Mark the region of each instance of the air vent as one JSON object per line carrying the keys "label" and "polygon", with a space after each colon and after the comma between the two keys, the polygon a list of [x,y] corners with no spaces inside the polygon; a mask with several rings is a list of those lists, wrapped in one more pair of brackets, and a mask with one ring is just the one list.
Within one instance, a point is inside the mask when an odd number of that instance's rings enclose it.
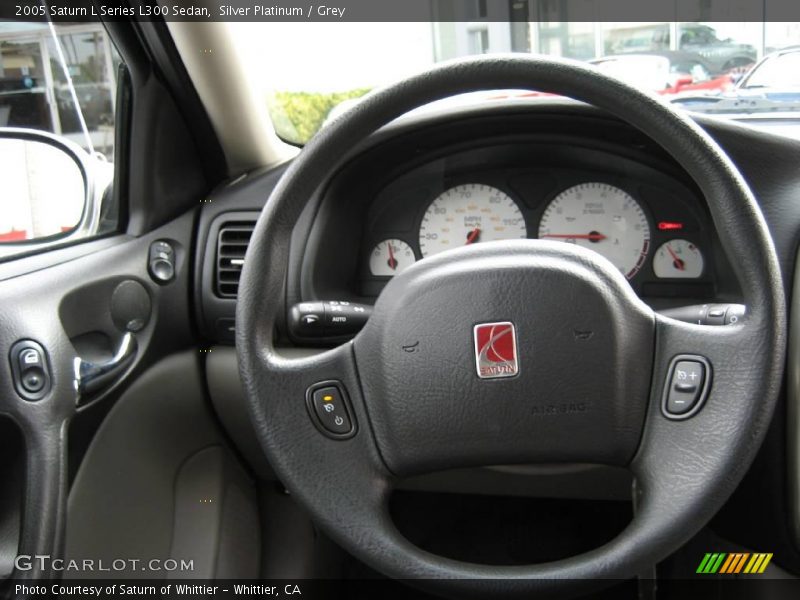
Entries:
{"label": "air vent", "polygon": [[255,225],[254,221],[231,221],[223,224],[219,230],[217,245],[216,280],[216,291],[218,296],[226,298],[235,298],[238,292],[239,282],[246,251]]}

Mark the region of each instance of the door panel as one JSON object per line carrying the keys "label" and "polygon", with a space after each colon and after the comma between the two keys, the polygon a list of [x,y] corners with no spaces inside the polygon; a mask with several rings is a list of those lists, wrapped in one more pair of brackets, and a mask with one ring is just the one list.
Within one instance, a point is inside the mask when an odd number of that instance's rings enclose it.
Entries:
{"label": "door panel", "polygon": [[[68,482],[68,445],[70,424],[94,413],[103,415],[118,397],[147,367],[179,349],[194,345],[188,301],[189,275],[188,261],[194,216],[191,212],[141,238],[121,236],[63,250],[69,258],[61,259],[61,250],[0,264],[0,413],[17,430],[22,448],[11,449],[22,454],[23,474],[21,519],[18,554],[59,556],[63,550]],[[152,310],[135,333],[137,352],[129,363],[91,393],[84,394],[79,407],[75,371],[76,357],[99,362],[105,361],[124,335],[125,324],[115,324],[112,300],[120,282],[135,281],[144,289]],[[19,394],[20,357],[10,355],[13,345],[23,340],[36,342],[43,348],[49,386],[45,396],[37,400],[26,400]],[[168,240],[174,249],[175,278],[160,286],[148,273],[150,246],[156,240]],[[23,578],[50,576],[37,567],[14,575]],[[41,266],[45,258],[49,258],[52,266]],[[18,363],[12,370],[12,358]]]}
{"label": "door panel", "polygon": [[[110,564],[115,560],[127,560],[126,568],[103,574],[104,578],[229,578],[257,576],[260,541],[255,486],[229,448],[205,399],[200,355],[194,350],[187,350],[162,359],[135,380],[112,409],[94,439],[79,470],[69,498],[65,556],[70,559],[95,558]],[[150,560],[163,561],[168,558],[176,560],[180,568],[170,572],[134,567],[133,559],[146,566]],[[66,578],[94,578],[94,571],[64,573]],[[191,569],[180,567],[191,560]]]}

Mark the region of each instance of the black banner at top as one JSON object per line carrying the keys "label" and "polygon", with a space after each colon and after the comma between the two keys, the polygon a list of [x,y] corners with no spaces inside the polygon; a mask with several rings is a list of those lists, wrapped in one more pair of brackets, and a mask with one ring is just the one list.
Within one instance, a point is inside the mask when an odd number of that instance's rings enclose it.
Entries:
{"label": "black banner at top", "polygon": [[0,5],[0,19],[45,22],[92,22],[100,20],[156,20],[209,22],[222,21],[257,22],[402,22],[451,22],[504,22],[511,21],[554,22],[635,22],[664,21],[765,22],[800,22],[800,1],[796,0],[221,0],[1,0]]}

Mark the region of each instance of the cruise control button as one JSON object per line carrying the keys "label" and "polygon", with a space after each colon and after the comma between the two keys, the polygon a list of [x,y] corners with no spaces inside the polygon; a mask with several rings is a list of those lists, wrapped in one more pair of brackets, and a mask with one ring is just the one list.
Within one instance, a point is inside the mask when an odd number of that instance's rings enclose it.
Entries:
{"label": "cruise control button", "polygon": [[725,325],[725,317],[728,307],[725,305],[713,305],[708,308],[705,324],[712,325]]}
{"label": "cruise control button", "polygon": [[307,396],[307,400],[312,419],[320,430],[330,437],[342,438],[348,437],[354,433],[354,426],[351,416],[351,412],[347,398],[339,382],[323,382],[309,389]]}
{"label": "cruise control button", "polygon": [[335,387],[327,387],[314,391],[312,400],[314,408],[319,419],[324,428],[332,433],[339,434],[344,434],[349,432],[351,428],[351,424],[340,391]]}
{"label": "cruise control button", "polygon": [[698,387],[697,385],[684,383],[676,383],[674,386],[674,391],[684,393],[693,393],[697,391]]}
{"label": "cruise control button", "polygon": [[674,359],[669,372],[669,376],[664,394],[664,411],[667,417],[680,418],[688,417],[696,411],[705,399],[709,387],[710,365],[705,358],[692,356],[679,356]]}

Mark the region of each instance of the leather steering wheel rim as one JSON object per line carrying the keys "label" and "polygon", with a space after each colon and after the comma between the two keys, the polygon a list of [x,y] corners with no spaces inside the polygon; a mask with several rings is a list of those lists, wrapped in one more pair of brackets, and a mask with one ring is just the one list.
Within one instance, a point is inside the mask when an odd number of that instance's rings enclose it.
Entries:
{"label": "leather steering wheel rim", "polygon": [[[390,577],[411,580],[441,593],[515,595],[572,591],[590,588],[595,580],[631,578],[679,548],[712,517],[740,482],[761,444],[770,421],[781,384],[785,349],[785,299],[777,258],[764,219],[745,181],[719,146],[688,117],[660,100],[575,62],[527,56],[492,56],[449,62],[371,94],[313,138],[283,175],[259,218],[249,246],[239,288],[236,335],[240,371],[255,429],[268,459],[285,486],[333,540],[355,556]],[[366,356],[366,350],[381,347],[396,308],[385,294],[378,300],[373,318],[356,340],[310,358],[285,358],[274,348],[273,335],[285,282],[292,230],[306,204],[341,162],[342,155],[383,125],[418,106],[459,93],[498,89],[533,89],[569,97],[597,106],[642,131],[665,149],[690,174],[705,195],[715,227],[741,286],[748,312],[740,324],[718,327],[691,325],[656,315],[627,291],[601,259],[551,243],[534,241],[457,250],[419,263],[392,289],[423,294],[421,280],[458,271],[460,265],[479,265],[484,256],[517,262],[513,268],[552,270],[599,278],[595,283],[638,315],[643,343],[652,346],[645,397],[627,399],[641,416],[634,451],[618,455],[636,477],[636,514],[627,528],[604,546],[568,559],[528,566],[493,566],[465,563],[433,555],[412,545],[396,530],[388,514],[387,500],[399,472],[412,472],[394,455],[382,401],[374,392],[385,388],[363,382],[385,366]],[[689,420],[673,421],[662,414],[661,399],[670,359],[684,353],[705,356],[713,367],[713,382],[705,406]],[[327,380],[338,380],[348,392],[358,432],[349,440],[334,440],[321,435],[308,417],[304,396],[310,385]]]}

